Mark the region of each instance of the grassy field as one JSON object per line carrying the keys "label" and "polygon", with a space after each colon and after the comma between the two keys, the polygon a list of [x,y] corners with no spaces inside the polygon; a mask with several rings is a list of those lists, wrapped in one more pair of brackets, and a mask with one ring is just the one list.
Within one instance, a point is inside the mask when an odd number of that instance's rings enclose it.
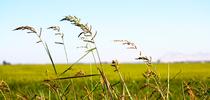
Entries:
{"label": "grassy field", "polygon": [[[43,80],[47,79],[51,79],[55,78],[53,70],[51,66],[52,65],[10,65],[2,66],[1,64],[0,69],[0,80],[3,80],[8,83],[8,84],[10,88],[13,92],[13,94],[21,93],[25,93],[29,95],[36,94],[43,94],[47,95],[46,90],[47,92],[47,88],[43,85]],[[157,73],[160,77],[163,84],[167,80],[168,66],[170,67],[170,78],[174,78],[173,79],[170,84],[171,89],[173,93],[173,95],[171,95],[171,98],[176,97],[182,98],[180,91],[181,87],[180,87],[183,81],[189,81],[193,80],[195,82],[205,82],[208,86],[209,88],[210,82],[210,63],[174,63],[172,64],[155,64],[154,63],[153,68]],[[140,89],[144,84],[145,83],[145,79],[142,74],[146,71],[146,67],[145,64],[121,64],[118,66],[120,66],[119,70],[120,70],[132,94],[139,98],[144,98],[140,96],[144,94],[144,91]],[[77,94],[77,97],[82,97],[85,93],[83,95],[84,86],[91,87],[95,84],[96,84],[98,80],[100,80],[98,76],[94,77],[88,78],[73,79],[75,85],[75,81],[76,83],[75,89],[80,92],[83,94]],[[74,76],[77,72],[81,71],[85,73],[86,74],[99,73],[96,69],[95,65],[87,64],[78,64],[74,66],[72,70],[65,74],[64,76]],[[111,84],[117,83],[119,79],[118,74],[115,73],[113,67],[108,64],[103,65],[107,78],[110,80]],[[64,65],[60,64],[61,65],[56,65],[56,66],[58,73],[60,73],[65,69],[69,66],[68,65]],[[69,81],[70,80],[65,80],[64,83]]]}
{"label": "grassy field", "polygon": [[[47,78],[47,72],[52,78],[54,74],[51,65],[10,65],[4,66],[0,65],[0,76],[1,80],[10,81],[41,81]],[[161,78],[166,78],[167,76],[167,70],[168,65],[169,65],[170,69],[170,76],[172,77],[176,75],[177,75],[176,79],[197,79],[195,78],[202,79],[207,79],[207,77],[210,77],[210,63],[173,63],[173,64],[154,64],[153,66],[154,70],[156,69],[158,76],[159,74]],[[143,64],[122,64],[118,66],[120,66],[120,70],[126,79],[131,80],[139,80],[143,79],[143,72],[145,72],[146,68],[147,67]],[[85,64],[76,64],[71,71],[64,75],[69,76],[71,76],[75,74],[80,71],[82,71],[86,74],[95,73],[99,73],[96,69],[95,65]],[[110,80],[116,80],[117,76],[116,74],[115,76],[114,70],[110,64],[104,64],[104,69],[106,74]],[[56,65],[56,67],[58,71],[58,73],[60,73],[69,66],[67,65],[63,65],[59,64],[61,65]]]}

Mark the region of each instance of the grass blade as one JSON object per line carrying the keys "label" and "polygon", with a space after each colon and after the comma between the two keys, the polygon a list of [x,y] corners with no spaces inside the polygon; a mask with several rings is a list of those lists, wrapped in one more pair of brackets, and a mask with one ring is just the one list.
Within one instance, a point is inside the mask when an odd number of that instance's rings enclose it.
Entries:
{"label": "grass blade", "polygon": [[45,47],[47,53],[49,57],[53,68],[56,75],[57,75],[57,71],[55,65],[55,64],[50,53],[47,43],[45,41],[45,45],[46,49]]}
{"label": "grass blade", "polygon": [[91,52],[87,52],[75,62],[73,64],[60,74],[60,76],[64,74],[69,70],[76,64],[81,60],[87,55]]}
{"label": "grass blade", "polygon": [[63,80],[68,79],[79,78],[90,77],[95,76],[99,76],[101,74],[89,74],[91,75],[86,75],[76,76],[66,77],[53,79],[56,80]]}
{"label": "grass blade", "polygon": [[92,91],[90,91],[90,93],[83,97],[83,100],[85,100],[85,98],[92,94],[96,89],[98,87],[100,83],[99,81],[94,87]]}
{"label": "grass blade", "polygon": [[62,97],[67,95],[70,91],[70,89],[71,83],[69,81],[69,83],[66,87],[62,95],[61,94]]}
{"label": "grass blade", "polygon": [[64,45],[64,43],[60,42],[53,42],[56,44],[60,44]]}

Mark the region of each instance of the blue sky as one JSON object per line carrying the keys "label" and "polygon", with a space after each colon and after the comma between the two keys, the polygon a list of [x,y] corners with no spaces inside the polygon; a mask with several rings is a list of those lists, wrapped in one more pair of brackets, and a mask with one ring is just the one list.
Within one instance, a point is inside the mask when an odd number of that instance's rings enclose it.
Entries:
{"label": "blue sky", "polygon": [[[80,30],[67,22],[58,21],[67,15],[74,15],[82,19],[82,22],[91,24],[94,29],[98,31],[98,35],[96,41],[103,61],[110,61],[113,59],[117,59],[121,62],[135,61],[134,59],[139,52],[135,50],[128,50],[121,45],[114,43],[113,40],[118,39],[126,39],[134,42],[145,55],[152,56],[154,60],[160,59],[165,61],[182,60],[210,60],[210,45],[209,47],[210,39],[210,0],[128,0],[108,0],[104,1],[94,0],[89,1],[79,0],[38,0],[34,1],[24,0],[5,0],[0,2],[0,9],[1,15],[0,22],[1,32],[0,43],[1,47],[0,52],[0,61],[6,60],[15,63],[49,63],[49,60],[43,48],[40,44],[36,44],[36,37],[23,31],[12,31],[16,26],[29,25],[38,29],[41,27],[46,28],[52,25],[59,25],[64,33],[67,46],[68,55],[71,62],[73,62],[84,53],[84,50],[75,48],[83,44],[78,40],[77,35],[80,31]],[[65,63],[65,57],[62,47],[52,43],[57,40],[52,31],[44,30],[44,38],[48,43],[56,63]],[[85,61],[92,61],[90,56],[83,60]]]}

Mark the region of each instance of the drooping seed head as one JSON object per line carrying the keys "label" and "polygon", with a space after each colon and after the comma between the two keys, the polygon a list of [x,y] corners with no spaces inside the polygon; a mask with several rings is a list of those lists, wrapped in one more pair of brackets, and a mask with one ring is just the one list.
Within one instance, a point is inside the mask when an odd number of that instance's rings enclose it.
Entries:
{"label": "drooping seed head", "polygon": [[21,26],[16,28],[12,31],[21,30],[27,30],[30,31],[26,33],[37,33],[35,29],[33,27],[29,26]]}
{"label": "drooping seed head", "polygon": [[60,27],[58,26],[53,26],[46,28],[48,29],[52,29],[52,30],[60,32]]}

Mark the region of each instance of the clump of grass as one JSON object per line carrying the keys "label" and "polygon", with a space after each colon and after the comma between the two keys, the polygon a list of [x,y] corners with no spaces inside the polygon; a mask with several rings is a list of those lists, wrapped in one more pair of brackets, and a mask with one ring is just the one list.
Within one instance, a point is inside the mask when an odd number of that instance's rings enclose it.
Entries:
{"label": "clump of grass", "polygon": [[[160,78],[157,73],[153,70],[152,59],[152,57],[143,56],[141,52],[140,51],[139,57],[135,58],[136,60],[140,60],[144,62],[147,68],[147,69],[143,75],[145,77],[146,81],[145,87],[147,88],[146,98],[148,99],[157,93],[159,93],[160,96],[158,97],[160,97],[164,100],[168,99],[169,97],[169,84],[168,87],[165,86],[161,83]],[[153,91],[151,93],[149,97],[149,91],[150,89]],[[169,80],[169,75],[168,78]]]}
{"label": "clump of grass", "polygon": [[[140,50],[140,53],[138,57],[136,58],[135,59],[135,60],[139,60],[144,62],[146,66],[147,70],[143,73],[144,78],[146,79],[146,83],[145,84],[141,89],[147,88],[146,89],[146,94],[145,98],[148,99],[152,97],[154,95],[158,93],[160,94],[159,98],[160,97],[164,100],[169,98],[169,81],[168,82],[168,86],[166,89],[165,87],[161,82],[159,77],[155,71],[153,69],[152,61],[152,57],[144,56],[142,54]],[[136,44],[127,40],[114,40],[114,42],[121,43],[121,44],[126,46],[128,50],[129,49],[134,49],[138,50],[137,46],[135,45]],[[168,78],[169,79],[169,75]]]}
{"label": "clump of grass", "polygon": [[210,89],[207,84],[201,81],[198,81],[193,80],[189,81],[183,81],[183,89],[184,87],[183,92],[184,96],[186,92],[187,95],[185,96],[184,97],[185,100],[188,96],[190,99],[190,100],[194,100],[199,99],[206,100],[210,99],[210,95],[209,92],[210,94]]}
{"label": "clump of grass", "polygon": [[8,85],[5,81],[1,80],[0,83],[0,91],[1,95],[5,98],[3,99],[7,99],[7,96],[5,96],[9,94],[10,96],[10,89]]}
{"label": "clump of grass", "polygon": [[190,100],[195,100],[195,95],[193,89],[188,85],[191,83],[188,83],[184,82],[184,83],[186,90],[185,90],[188,94],[190,96]]}

